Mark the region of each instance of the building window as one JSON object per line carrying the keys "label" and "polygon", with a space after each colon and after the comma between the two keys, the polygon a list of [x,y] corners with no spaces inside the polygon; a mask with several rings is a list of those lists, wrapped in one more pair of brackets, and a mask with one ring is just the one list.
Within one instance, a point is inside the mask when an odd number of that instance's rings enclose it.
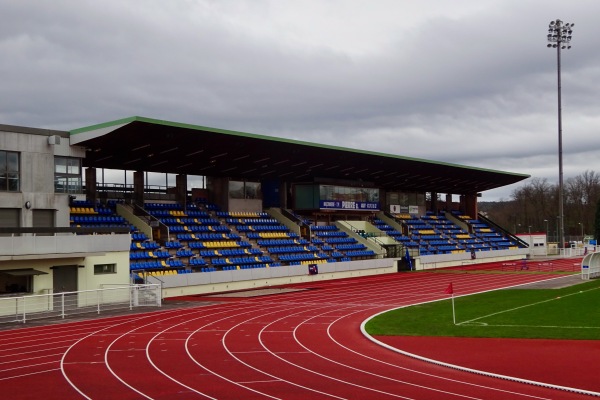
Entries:
{"label": "building window", "polygon": [[261,187],[260,183],[256,182],[240,181],[229,181],[229,198],[236,199],[261,199]]}
{"label": "building window", "polygon": [[366,202],[370,202],[374,203],[379,202],[379,189],[375,188],[352,187],[329,185],[320,185],[319,189],[320,191],[320,200],[333,201],[343,201]]}
{"label": "building window", "polygon": [[115,274],[116,272],[116,264],[96,264],[98,265],[94,265],[94,274],[96,275],[109,274]]}
{"label": "building window", "polygon": [[20,276],[22,275],[14,275],[0,271],[0,294],[32,293],[33,281],[33,277],[28,275]]}
{"label": "building window", "polygon": [[81,159],[77,158],[56,156],[55,159],[55,193],[82,193],[82,176]]}
{"label": "building window", "polygon": [[20,191],[20,167],[19,152],[0,151],[0,191],[16,192]]}

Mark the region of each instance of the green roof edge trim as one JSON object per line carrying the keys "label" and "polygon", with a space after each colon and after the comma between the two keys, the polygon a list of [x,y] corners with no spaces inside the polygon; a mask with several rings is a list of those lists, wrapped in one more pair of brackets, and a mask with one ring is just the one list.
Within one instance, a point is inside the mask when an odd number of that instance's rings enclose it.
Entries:
{"label": "green roof edge trim", "polygon": [[225,134],[272,141],[334,150],[364,154],[410,161],[424,162],[437,165],[496,173],[525,178],[529,178],[531,175],[489,169],[423,159],[396,155],[366,150],[361,150],[330,145],[307,142],[299,140],[282,138],[258,134],[223,129],[170,121],[149,118],[138,116],[134,116],[80,128],[69,131],[70,136],[71,135],[119,125],[125,125],[134,122],[141,122],[159,125],[163,125],[177,128],[181,128]]}

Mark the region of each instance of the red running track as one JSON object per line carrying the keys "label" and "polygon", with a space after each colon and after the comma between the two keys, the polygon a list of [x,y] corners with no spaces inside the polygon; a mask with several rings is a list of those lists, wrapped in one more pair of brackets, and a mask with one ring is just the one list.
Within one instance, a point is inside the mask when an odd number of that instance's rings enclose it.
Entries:
{"label": "red running track", "polygon": [[589,395],[490,377],[445,367],[406,356],[377,345],[360,332],[360,324],[371,315],[393,308],[446,298],[444,291],[452,280],[457,295],[479,292],[547,279],[548,275],[522,274],[447,274],[420,272],[311,283],[295,286],[306,290],[261,297],[233,299],[217,304],[78,322],[0,331],[0,393],[7,399],[304,399],[584,399]]}

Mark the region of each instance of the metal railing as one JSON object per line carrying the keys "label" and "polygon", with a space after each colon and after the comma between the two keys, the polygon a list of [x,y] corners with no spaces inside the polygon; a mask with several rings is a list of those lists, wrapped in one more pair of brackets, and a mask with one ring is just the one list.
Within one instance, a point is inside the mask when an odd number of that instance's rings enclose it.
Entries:
{"label": "metal railing", "polygon": [[63,318],[88,313],[99,313],[120,310],[132,310],[139,307],[160,307],[162,303],[162,290],[160,284],[144,284],[142,285],[127,285],[91,290],[10,297],[0,297],[0,323],[11,323],[18,322],[23,323],[34,320],[48,318]]}

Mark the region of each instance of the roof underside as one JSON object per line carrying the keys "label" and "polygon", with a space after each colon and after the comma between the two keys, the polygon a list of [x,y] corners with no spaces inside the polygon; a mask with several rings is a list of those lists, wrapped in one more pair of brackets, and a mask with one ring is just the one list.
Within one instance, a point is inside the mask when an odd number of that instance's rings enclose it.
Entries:
{"label": "roof underside", "polygon": [[526,175],[397,156],[251,134],[157,120],[140,117],[133,117],[125,119],[71,131],[71,143],[87,148],[84,166],[89,167],[205,176],[228,177],[238,180],[260,181],[277,179],[292,182],[329,182],[362,181],[366,185],[392,190],[462,194],[472,194],[515,183],[530,177]]}

